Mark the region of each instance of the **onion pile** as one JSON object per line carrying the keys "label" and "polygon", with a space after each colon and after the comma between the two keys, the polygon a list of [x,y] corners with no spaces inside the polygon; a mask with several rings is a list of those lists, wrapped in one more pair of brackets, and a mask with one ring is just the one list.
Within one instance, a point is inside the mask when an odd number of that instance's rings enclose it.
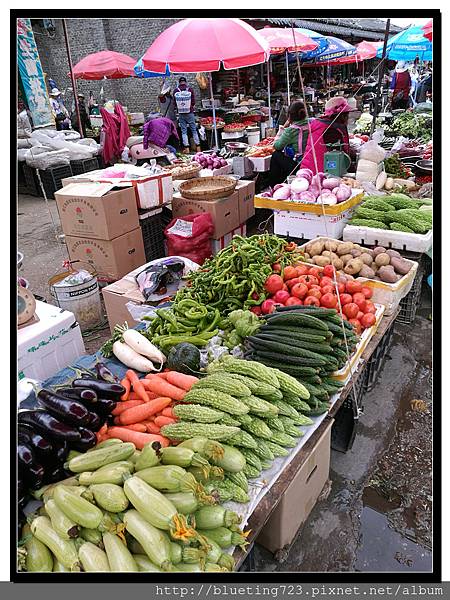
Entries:
{"label": "onion pile", "polygon": [[206,154],[199,152],[194,155],[193,160],[198,163],[199,163],[202,168],[215,169],[227,166],[228,164],[226,160],[220,157],[215,153],[210,154]]}
{"label": "onion pile", "polygon": [[327,174],[321,173],[314,175],[310,169],[299,169],[293,181],[289,184],[279,184],[274,187],[272,192],[263,194],[276,200],[286,200],[303,203],[312,203],[321,202],[328,205],[331,205],[346,201],[352,194],[352,188],[346,184],[338,177],[327,177]]}

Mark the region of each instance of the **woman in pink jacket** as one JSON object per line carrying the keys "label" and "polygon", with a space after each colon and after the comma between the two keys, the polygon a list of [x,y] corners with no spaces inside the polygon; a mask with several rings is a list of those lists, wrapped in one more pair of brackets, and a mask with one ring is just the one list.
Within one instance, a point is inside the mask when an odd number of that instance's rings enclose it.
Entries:
{"label": "woman in pink jacket", "polygon": [[[308,137],[306,147],[301,164],[301,168],[306,168],[310,169],[315,173],[323,171],[325,153],[328,151],[328,147],[339,142],[343,151],[348,154],[351,155],[347,125],[350,112],[354,110],[344,97],[336,96],[327,101],[325,105],[324,115],[313,120],[310,125],[311,131]],[[314,146],[317,164],[317,170],[315,165],[314,156],[312,150]]]}

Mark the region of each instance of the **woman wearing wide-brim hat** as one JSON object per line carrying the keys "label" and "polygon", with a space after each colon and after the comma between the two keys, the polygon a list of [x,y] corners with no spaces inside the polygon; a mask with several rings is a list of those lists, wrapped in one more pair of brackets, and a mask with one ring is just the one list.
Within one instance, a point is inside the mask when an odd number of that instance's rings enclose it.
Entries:
{"label": "woman wearing wide-brim hat", "polygon": [[393,74],[390,86],[391,102],[391,106],[393,110],[400,109],[406,109],[408,106],[409,97],[412,81],[411,76],[409,72],[407,63],[404,61],[398,61]]}

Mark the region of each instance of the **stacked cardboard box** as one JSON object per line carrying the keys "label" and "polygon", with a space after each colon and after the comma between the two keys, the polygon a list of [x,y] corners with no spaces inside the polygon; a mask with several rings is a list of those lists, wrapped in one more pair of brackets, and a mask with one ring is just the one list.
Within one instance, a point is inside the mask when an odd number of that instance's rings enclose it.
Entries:
{"label": "stacked cardboard box", "polygon": [[117,280],[133,269],[145,263],[145,255],[141,229],[139,223],[134,187],[117,187],[112,183],[103,183],[85,182],[69,184],[55,194],[56,201],[69,255],[71,261],[81,261],[89,264],[96,270],[99,280],[109,282]]}

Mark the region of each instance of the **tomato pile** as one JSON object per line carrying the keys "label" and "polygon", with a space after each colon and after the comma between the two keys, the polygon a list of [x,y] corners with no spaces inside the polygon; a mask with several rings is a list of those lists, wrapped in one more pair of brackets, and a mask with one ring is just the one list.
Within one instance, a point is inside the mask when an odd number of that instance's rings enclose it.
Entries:
{"label": "tomato pile", "polygon": [[[251,309],[255,314],[268,314],[274,311],[277,305],[291,306],[296,305],[314,306],[339,309],[338,297],[334,283],[334,266],[328,265],[322,269],[302,263],[296,266],[286,266],[282,273],[276,264],[273,269],[278,272],[274,273],[268,277],[265,283],[265,289],[269,296],[260,306],[256,306]],[[351,323],[358,334],[363,330],[375,324],[376,320],[375,314],[376,310],[375,306],[371,300],[373,290],[357,281],[343,276],[337,276],[337,290],[342,308],[343,318]]]}

